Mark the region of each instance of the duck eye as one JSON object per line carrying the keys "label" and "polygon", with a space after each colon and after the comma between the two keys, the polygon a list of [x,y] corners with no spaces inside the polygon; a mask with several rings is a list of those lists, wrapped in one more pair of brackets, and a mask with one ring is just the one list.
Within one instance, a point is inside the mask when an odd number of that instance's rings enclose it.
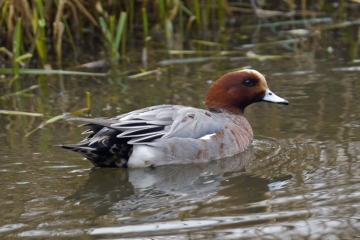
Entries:
{"label": "duck eye", "polygon": [[254,81],[250,79],[245,79],[243,82],[244,85],[249,86],[249,87],[254,85]]}

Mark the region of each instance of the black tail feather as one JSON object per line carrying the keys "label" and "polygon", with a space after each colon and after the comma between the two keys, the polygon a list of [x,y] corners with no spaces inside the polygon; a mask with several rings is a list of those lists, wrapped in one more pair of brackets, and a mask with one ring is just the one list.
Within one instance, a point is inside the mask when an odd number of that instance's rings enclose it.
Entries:
{"label": "black tail feather", "polygon": [[[127,143],[128,139],[122,139],[115,137],[122,132],[118,130],[112,129],[105,126],[112,124],[112,120],[105,119],[99,124],[94,124],[93,119],[79,118],[72,118],[68,120],[87,122],[83,125],[89,128],[91,134],[83,140],[76,144],[69,144],[57,145],[59,147],[73,151],[79,153],[86,158],[92,162],[95,166],[102,167],[126,167],[128,161],[132,146]],[[99,118],[95,121],[98,122]]]}

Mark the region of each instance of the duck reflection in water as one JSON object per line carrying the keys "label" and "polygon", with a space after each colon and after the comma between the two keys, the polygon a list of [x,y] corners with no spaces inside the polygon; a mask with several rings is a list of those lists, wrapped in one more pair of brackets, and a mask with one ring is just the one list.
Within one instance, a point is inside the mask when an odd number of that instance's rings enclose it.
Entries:
{"label": "duck reflection in water", "polygon": [[[106,215],[110,213],[126,215],[141,211],[145,211],[154,208],[165,208],[172,217],[176,217],[179,213],[179,207],[185,207],[197,202],[203,202],[205,198],[211,199],[218,197],[222,199],[233,199],[233,192],[235,191],[239,193],[238,201],[244,204],[260,201],[269,198],[269,180],[259,177],[254,176],[246,171],[246,165],[255,158],[251,147],[246,151],[237,155],[217,161],[213,161],[205,163],[201,163],[181,165],[168,165],[150,168],[127,169],[95,168],[90,172],[88,181],[74,193],[66,198],[86,205],[95,211],[97,215]],[[235,184],[236,189],[232,188]]]}

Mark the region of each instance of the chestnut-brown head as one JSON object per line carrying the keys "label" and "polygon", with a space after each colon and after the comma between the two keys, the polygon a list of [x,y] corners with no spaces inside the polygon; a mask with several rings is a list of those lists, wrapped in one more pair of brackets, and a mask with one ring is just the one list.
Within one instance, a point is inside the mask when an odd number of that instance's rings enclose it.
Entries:
{"label": "chestnut-brown head", "polygon": [[263,75],[257,71],[248,69],[239,71],[227,73],[214,82],[207,93],[205,104],[209,109],[224,109],[231,112],[239,114],[243,114],[245,108],[249,105],[256,102],[264,101],[287,105],[289,104],[287,100],[279,97],[270,91],[267,85],[267,83]]}

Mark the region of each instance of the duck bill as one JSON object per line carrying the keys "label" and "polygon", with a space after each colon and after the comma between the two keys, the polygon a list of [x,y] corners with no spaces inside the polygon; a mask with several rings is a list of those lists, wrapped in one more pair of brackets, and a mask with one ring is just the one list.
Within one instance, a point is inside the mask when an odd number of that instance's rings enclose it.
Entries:
{"label": "duck bill", "polygon": [[266,89],[265,94],[265,95],[262,99],[263,101],[268,102],[279,104],[288,105],[289,103],[288,101],[278,96],[268,89]]}

